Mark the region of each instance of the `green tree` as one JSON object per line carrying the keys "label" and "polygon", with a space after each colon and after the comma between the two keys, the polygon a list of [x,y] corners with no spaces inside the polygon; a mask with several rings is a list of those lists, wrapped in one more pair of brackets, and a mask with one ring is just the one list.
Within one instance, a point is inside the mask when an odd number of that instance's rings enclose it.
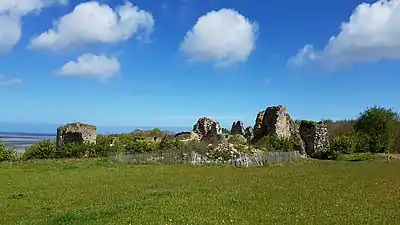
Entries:
{"label": "green tree", "polygon": [[366,147],[365,151],[375,153],[379,152],[380,153],[386,152],[387,154],[393,150],[396,136],[396,127],[399,121],[399,115],[391,109],[388,109],[377,106],[373,107],[369,108],[362,112],[354,124],[354,128],[356,132],[360,134],[360,137],[362,137]]}
{"label": "green tree", "polygon": [[161,131],[159,128],[154,128],[151,132],[151,136],[156,137],[158,137],[160,135]]}

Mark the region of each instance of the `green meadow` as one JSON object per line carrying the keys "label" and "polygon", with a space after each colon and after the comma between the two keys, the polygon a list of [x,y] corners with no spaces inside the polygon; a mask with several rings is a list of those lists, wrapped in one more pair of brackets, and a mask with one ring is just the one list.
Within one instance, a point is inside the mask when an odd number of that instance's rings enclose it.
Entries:
{"label": "green meadow", "polygon": [[168,224],[400,224],[400,160],[393,160],[389,163],[383,160],[373,160],[358,162],[308,160],[291,165],[250,168],[236,168],[229,166],[145,165],[131,165],[96,159],[72,159],[37,162],[0,163],[0,224]]}

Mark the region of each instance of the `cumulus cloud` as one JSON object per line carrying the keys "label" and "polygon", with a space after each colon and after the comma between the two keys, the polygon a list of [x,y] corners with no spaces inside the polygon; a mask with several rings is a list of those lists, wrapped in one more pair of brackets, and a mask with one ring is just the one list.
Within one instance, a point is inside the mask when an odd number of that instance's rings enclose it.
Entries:
{"label": "cumulus cloud", "polygon": [[323,50],[315,50],[314,45],[306,45],[299,51],[297,55],[291,58],[288,63],[292,66],[301,67],[311,64],[318,64],[327,68],[333,69],[358,63],[375,62],[384,59],[400,59],[400,0],[380,0],[372,4],[362,3],[356,7],[349,19],[341,25],[339,34],[330,38],[327,44]]}
{"label": "cumulus cloud", "polygon": [[13,78],[7,77],[3,75],[0,75],[0,87],[10,87],[22,84],[22,80],[18,78]]}
{"label": "cumulus cloud", "polygon": [[228,66],[240,62],[245,62],[255,48],[255,44],[258,34],[258,23],[250,21],[245,17],[232,9],[222,9],[218,11],[212,11],[200,17],[192,28],[192,29],[188,31],[180,47],[181,51],[188,55],[191,61],[210,61],[215,62],[216,66]]}
{"label": "cumulus cloud", "polygon": [[6,52],[12,49],[12,47],[16,45],[19,41],[21,37],[21,27],[20,18],[15,16],[3,15],[0,14],[0,52]]}
{"label": "cumulus cloud", "polygon": [[1,0],[0,3],[0,52],[5,52],[11,50],[19,41],[21,37],[22,33],[22,27],[21,23],[22,17],[29,14],[35,12],[39,12],[43,8],[51,5],[56,3],[65,4],[69,3],[65,0]]}
{"label": "cumulus cloud", "polygon": [[74,45],[79,45],[89,43],[93,43],[114,44],[128,39],[137,34],[138,39],[146,39],[153,32],[154,20],[152,14],[140,9],[128,1],[123,5],[113,9],[108,5],[93,1],[82,3],[76,6],[72,12],[65,15],[55,22],[53,28],[35,37],[31,40],[30,47],[57,50],[65,49]]}
{"label": "cumulus cloud", "polygon": [[103,82],[104,82],[109,78],[114,76],[118,74],[120,69],[120,64],[117,58],[113,57],[108,57],[105,55],[98,55],[87,53],[89,54],[84,54],[78,57],[76,61],[71,61],[62,66],[58,73],[59,75],[64,76],[76,76],[89,77],[98,79]]}

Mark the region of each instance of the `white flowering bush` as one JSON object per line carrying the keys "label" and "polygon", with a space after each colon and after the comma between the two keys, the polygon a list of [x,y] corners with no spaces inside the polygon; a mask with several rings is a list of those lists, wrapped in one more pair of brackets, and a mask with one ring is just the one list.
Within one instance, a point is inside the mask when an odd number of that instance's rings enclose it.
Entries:
{"label": "white flowering bush", "polygon": [[232,160],[246,156],[252,156],[260,154],[264,153],[263,152],[257,149],[255,149],[246,144],[234,144],[226,142],[222,142],[214,148],[210,148],[210,149],[206,154],[207,157],[213,160],[215,160],[221,162],[231,161]]}

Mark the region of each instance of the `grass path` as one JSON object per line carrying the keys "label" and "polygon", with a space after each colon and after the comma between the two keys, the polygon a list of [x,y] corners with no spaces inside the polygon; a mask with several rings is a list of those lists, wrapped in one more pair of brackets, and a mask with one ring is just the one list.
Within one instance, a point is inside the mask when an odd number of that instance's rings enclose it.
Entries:
{"label": "grass path", "polygon": [[0,164],[0,224],[130,224],[319,224],[400,224],[400,161],[394,159],[390,164],[374,161],[356,163],[340,162],[309,162],[298,165],[243,169],[227,167],[150,166],[133,166],[117,164],[111,165],[103,162],[75,160],[60,162],[29,164]]}

